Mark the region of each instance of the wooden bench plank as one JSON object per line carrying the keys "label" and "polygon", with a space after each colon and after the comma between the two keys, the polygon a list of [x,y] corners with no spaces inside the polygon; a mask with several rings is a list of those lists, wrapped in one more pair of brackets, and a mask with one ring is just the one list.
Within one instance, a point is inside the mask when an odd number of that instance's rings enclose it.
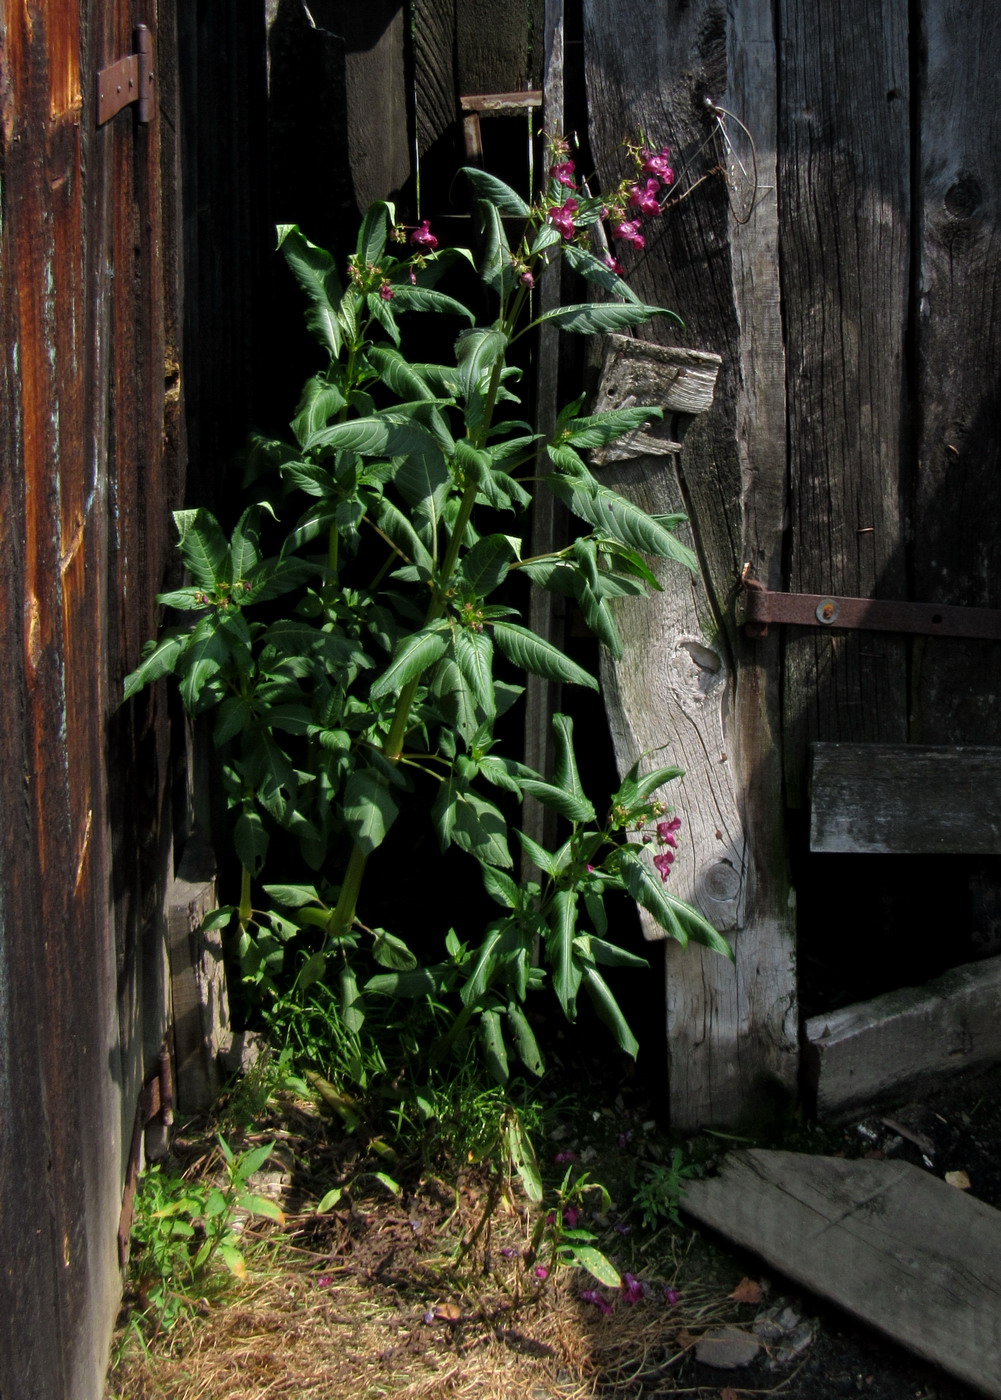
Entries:
{"label": "wooden bench plank", "polygon": [[811,850],[819,852],[969,854],[1001,854],[1001,748],[982,746],[941,746],[817,743],[812,745]]}
{"label": "wooden bench plank", "polygon": [[688,1214],[762,1257],[771,1266],[969,1384],[1001,1400],[1001,1213],[909,1164],[886,1161],[854,1161],[777,1151],[751,1150],[731,1154],[718,1177],[690,1183],[681,1204]]}
{"label": "wooden bench plank", "polygon": [[818,1117],[829,1119],[872,1106],[891,1095],[900,1099],[921,1085],[922,1090],[957,1073],[1001,1062],[1001,956],[955,968],[924,986],[907,988],[806,1020],[805,1031],[816,1084]]}

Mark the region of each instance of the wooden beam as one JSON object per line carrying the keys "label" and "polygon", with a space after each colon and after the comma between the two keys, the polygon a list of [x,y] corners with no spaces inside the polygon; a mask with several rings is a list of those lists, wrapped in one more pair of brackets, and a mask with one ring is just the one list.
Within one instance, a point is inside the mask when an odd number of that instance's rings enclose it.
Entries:
{"label": "wooden beam", "polygon": [[1001,1213],[909,1164],[886,1161],[858,1161],[752,1149],[729,1156],[719,1177],[690,1183],[681,1204],[686,1213],[762,1257],[772,1267],[989,1396],[1001,1396]]}
{"label": "wooden beam", "polygon": [[812,851],[891,854],[1001,854],[1001,817],[997,797],[1001,787],[1001,748],[977,747],[819,743],[812,745],[810,846]]}
{"label": "wooden beam", "polygon": [[810,1071],[817,1089],[817,1116],[828,1119],[855,1114],[889,1098],[902,1098],[920,1087],[922,1091],[961,1072],[1001,1062],[1001,958],[997,957],[956,968],[922,987],[902,989],[853,1006],[810,1018],[805,1027]]}

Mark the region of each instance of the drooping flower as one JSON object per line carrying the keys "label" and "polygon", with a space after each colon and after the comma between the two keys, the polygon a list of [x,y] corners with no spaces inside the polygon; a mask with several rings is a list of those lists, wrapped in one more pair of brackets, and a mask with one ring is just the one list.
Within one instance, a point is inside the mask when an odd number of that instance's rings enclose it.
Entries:
{"label": "drooping flower", "polygon": [[674,173],[668,162],[670,158],[670,151],[669,147],[664,147],[658,155],[645,148],[640,153],[642,171],[656,177],[666,185],[670,185],[674,180]]}
{"label": "drooping flower", "polygon": [[662,882],[666,882],[670,874],[675,857],[673,851],[667,850],[653,857],[653,863],[655,867],[661,875]]}
{"label": "drooping flower", "polygon": [[552,166],[549,172],[550,176],[563,186],[573,189],[575,185],[574,175],[575,165],[572,160],[566,160]]}
{"label": "drooping flower", "polygon": [[562,206],[553,206],[548,211],[548,217],[550,221],[559,231],[565,239],[573,238],[574,230],[573,215],[579,208],[578,201],[569,197]]}
{"label": "drooping flower", "polygon": [[430,252],[435,250],[438,245],[438,238],[430,232],[429,220],[425,220],[410,234],[410,242],[419,248]]}
{"label": "drooping flower", "polygon": [[629,193],[628,202],[631,207],[636,208],[648,216],[654,216],[661,213],[661,208],[657,195],[660,188],[660,181],[652,177],[647,180],[643,186],[637,185],[632,186]]}
{"label": "drooping flower", "polygon": [[395,294],[391,286],[387,281],[381,284],[379,291],[380,297],[385,301],[390,301],[394,298]]}
{"label": "drooping flower", "polygon": [[643,1283],[631,1273],[625,1272],[622,1278],[622,1286],[624,1302],[631,1305],[643,1300],[645,1291]]}
{"label": "drooping flower", "polygon": [[613,228],[613,237],[617,239],[630,242],[639,249],[644,249],[646,240],[640,232],[640,219],[623,221]]}
{"label": "drooping flower", "polygon": [[598,1308],[603,1315],[609,1315],[614,1311],[612,1306],[596,1289],[587,1289],[582,1291],[580,1295],[581,1300]]}
{"label": "drooping flower", "polygon": [[682,822],[676,817],[668,821],[661,821],[657,823],[656,828],[657,839],[663,845],[667,845],[673,848],[677,848],[677,840],[675,834],[680,828]]}
{"label": "drooping flower", "polygon": [[605,266],[618,276],[624,276],[624,269],[621,263],[613,256],[607,252],[603,260]]}

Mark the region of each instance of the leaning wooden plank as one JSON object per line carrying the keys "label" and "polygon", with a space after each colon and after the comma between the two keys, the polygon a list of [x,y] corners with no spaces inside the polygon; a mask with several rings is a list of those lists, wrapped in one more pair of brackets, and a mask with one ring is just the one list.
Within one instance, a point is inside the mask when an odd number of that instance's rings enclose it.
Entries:
{"label": "leaning wooden plank", "polygon": [[208,1109],[222,1088],[218,1057],[229,1045],[229,1019],[221,930],[202,931],[204,918],[218,906],[213,860],[210,849],[188,843],[177,876],[168,890],[168,925],[175,1064],[175,1092],[177,1107],[187,1114]]}
{"label": "leaning wooden plank", "polygon": [[1001,854],[1001,814],[996,797],[1001,789],[1001,748],[982,746],[938,746],[819,743],[812,745],[811,812],[811,849],[818,852],[968,854]]}
{"label": "leaning wooden plank", "polygon": [[688,1214],[765,1259],[769,1265],[991,1397],[1001,1397],[1001,1213],[905,1162],[847,1160],[776,1151],[751,1150],[730,1155],[719,1177],[691,1183],[681,1203]]}
{"label": "leaning wooden plank", "polygon": [[898,990],[878,998],[808,1019],[805,1029],[812,1072],[816,1083],[818,1116],[828,1119],[855,1113],[890,1097],[905,1097],[910,1091],[950,1077],[957,1072],[1001,1062],[1001,956],[956,968],[924,986]]}

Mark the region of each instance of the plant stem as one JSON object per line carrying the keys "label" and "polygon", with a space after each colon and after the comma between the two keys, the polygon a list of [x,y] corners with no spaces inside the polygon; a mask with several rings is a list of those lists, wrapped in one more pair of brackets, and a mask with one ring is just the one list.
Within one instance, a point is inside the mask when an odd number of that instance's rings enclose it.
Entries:
{"label": "plant stem", "polygon": [[241,871],[241,886],[240,901],[238,913],[240,928],[246,928],[250,921],[253,913],[251,893],[251,872],[243,865]]}
{"label": "plant stem", "polygon": [[328,937],[340,937],[350,929],[354,921],[357,903],[367,859],[367,855],[357,842],[352,847],[336,907],[327,925]]}

